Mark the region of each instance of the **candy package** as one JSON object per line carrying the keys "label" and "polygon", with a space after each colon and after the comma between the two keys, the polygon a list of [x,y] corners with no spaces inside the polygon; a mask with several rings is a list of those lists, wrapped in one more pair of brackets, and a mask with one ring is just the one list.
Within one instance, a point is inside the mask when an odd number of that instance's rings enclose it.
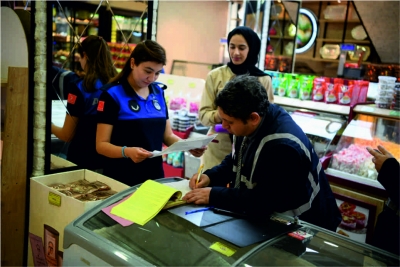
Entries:
{"label": "candy package", "polygon": [[325,79],[321,77],[319,78],[315,78],[313,82],[312,96],[312,100],[314,101],[321,102],[324,100],[325,86]]}

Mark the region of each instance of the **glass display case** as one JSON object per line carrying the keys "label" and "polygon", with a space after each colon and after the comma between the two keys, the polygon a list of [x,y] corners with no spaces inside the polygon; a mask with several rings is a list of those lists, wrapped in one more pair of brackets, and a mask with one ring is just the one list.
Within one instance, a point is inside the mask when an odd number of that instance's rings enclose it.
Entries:
{"label": "glass display case", "polygon": [[[400,262],[397,256],[371,246],[351,240],[343,236],[303,222],[289,221],[283,218],[279,223],[283,228],[292,223],[295,228],[285,228],[277,234],[271,236],[271,224],[263,224],[254,231],[258,241],[243,245],[239,245],[230,239],[236,237],[246,239],[248,235],[244,235],[240,228],[228,228],[220,227],[218,232],[207,231],[207,226],[219,225],[206,216],[215,216],[212,210],[187,215],[181,214],[176,210],[190,206],[186,205],[162,211],[144,225],[132,224],[123,226],[104,213],[103,209],[125,198],[137,189],[139,185],[117,194],[105,200],[100,204],[79,217],[65,228],[63,245],[64,249],[64,266],[75,266],[85,264],[95,266],[227,266],[368,266],[398,266]],[[226,215],[219,215],[223,217],[220,223],[240,221],[245,223],[246,228],[251,224],[249,218],[237,218]],[[163,182],[170,182],[182,180],[177,178],[164,178],[156,181]],[[269,234],[269,238],[263,237]]]}
{"label": "glass display case", "polygon": [[378,174],[372,162],[372,157],[365,148],[368,146],[376,149],[378,145],[382,145],[398,160],[400,160],[400,123],[399,119],[386,117],[380,117],[376,115],[359,113],[352,119],[343,132],[330,161],[329,166],[326,171],[328,175],[345,179],[366,185],[384,189],[377,180]]}
{"label": "glass display case", "polygon": [[345,129],[346,125],[346,119],[344,116],[319,112],[285,106],[282,107],[290,114],[293,119],[300,127],[304,132],[307,136],[313,145],[317,155],[321,158],[335,151],[337,143],[339,139],[341,132]]}

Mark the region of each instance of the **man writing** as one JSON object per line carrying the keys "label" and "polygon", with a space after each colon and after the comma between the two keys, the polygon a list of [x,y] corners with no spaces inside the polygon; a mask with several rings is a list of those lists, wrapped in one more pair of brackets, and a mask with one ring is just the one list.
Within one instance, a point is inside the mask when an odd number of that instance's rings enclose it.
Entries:
{"label": "man writing", "polygon": [[341,216],[335,200],[317,155],[307,137],[286,111],[278,106],[269,103],[265,88],[254,77],[243,75],[233,78],[218,95],[215,102],[223,127],[234,136],[232,153],[225,158],[220,164],[204,172],[197,183],[197,174],[190,179],[190,186],[193,190],[185,195],[183,199],[189,203],[200,204],[208,204],[214,207],[244,214],[248,216],[266,218],[274,212],[278,212],[293,216],[297,216],[302,220],[330,230],[335,231],[341,220]]}

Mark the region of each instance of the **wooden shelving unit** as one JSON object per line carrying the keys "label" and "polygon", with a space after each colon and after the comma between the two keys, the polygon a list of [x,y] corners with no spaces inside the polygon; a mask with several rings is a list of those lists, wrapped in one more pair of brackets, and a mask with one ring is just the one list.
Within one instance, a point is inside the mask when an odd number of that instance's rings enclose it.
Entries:
{"label": "wooden shelving unit", "polygon": [[[363,25],[355,10],[352,2],[343,1],[339,3],[336,1],[307,1],[302,3],[302,7],[311,11],[315,14],[318,20],[318,32],[317,39],[313,46],[307,51],[301,54],[296,54],[296,64],[308,64],[315,72],[315,74],[326,76],[335,76],[338,62],[339,64],[339,59],[325,59],[320,56],[320,49],[326,44],[332,44],[351,43],[362,46],[369,46],[371,53],[366,62],[362,64],[369,64],[373,58],[373,47],[368,36],[365,40],[357,40],[352,37],[351,32],[353,28],[359,25]],[[341,19],[326,19],[324,13],[324,12],[329,5],[339,5],[347,7],[346,15]],[[347,62],[358,62],[355,60],[350,60],[348,56]]]}

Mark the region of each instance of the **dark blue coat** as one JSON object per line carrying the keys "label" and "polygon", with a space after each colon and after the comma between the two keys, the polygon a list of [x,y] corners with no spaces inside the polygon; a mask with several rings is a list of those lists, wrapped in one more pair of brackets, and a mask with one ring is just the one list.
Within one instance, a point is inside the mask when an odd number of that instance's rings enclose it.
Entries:
{"label": "dark blue coat", "polygon": [[[274,212],[284,213],[293,216],[298,216],[300,219],[330,230],[335,231],[341,220],[341,215],[319,159],[306,135],[285,110],[276,105],[271,104],[266,115],[255,133],[251,135],[242,160],[241,177],[241,186],[237,189],[233,189],[236,178],[237,155],[244,137],[234,137],[234,151],[225,158],[221,164],[204,172],[210,177],[212,189],[210,195],[210,205],[224,209],[248,214],[250,216],[256,216],[267,217]],[[230,188],[225,188],[228,183]]]}

